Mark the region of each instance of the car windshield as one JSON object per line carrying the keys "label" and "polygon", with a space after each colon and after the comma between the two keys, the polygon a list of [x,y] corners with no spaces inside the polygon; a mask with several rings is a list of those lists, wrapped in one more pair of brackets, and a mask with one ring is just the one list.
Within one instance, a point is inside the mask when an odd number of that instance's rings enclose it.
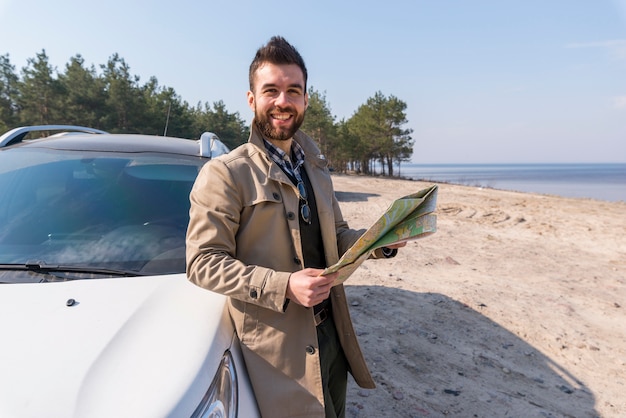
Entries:
{"label": "car windshield", "polygon": [[[185,272],[185,238],[189,209],[189,193],[199,170],[206,160],[198,157],[152,153],[97,153],[26,148],[0,151],[0,282],[21,281],[43,281],[128,275],[152,275]],[[21,275],[38,276],[38,278],[9,280],[6,276],[17,277]]]}

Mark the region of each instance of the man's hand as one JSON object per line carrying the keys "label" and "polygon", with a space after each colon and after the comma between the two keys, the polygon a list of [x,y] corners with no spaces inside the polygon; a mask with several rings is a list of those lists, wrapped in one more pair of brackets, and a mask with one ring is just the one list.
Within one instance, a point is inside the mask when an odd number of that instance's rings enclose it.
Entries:
{"label": "man's hand", "polygon": [[291,274],[288,283],[286,297],[294,302],[306,307],[312,307],[323,301],[329,297],[331,287],[337,277],[338,273],[332,273],[326,276],[319,276],[324,271],[320,269],[307,268]]}

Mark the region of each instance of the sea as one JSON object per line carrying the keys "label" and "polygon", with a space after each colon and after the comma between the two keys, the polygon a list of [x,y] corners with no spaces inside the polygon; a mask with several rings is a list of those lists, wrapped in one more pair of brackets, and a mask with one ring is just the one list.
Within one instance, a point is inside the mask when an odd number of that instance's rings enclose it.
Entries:
{"label": "sea", "polygon": [[577,198],[587,198],[608,201],[619,201],[626,202],[626,163],[580,164],[426,164],[404,163],[399,166],[394,166],[394,174],[405,178],[428,181],[434,183],[441,182],[505,190],[553,195]]}

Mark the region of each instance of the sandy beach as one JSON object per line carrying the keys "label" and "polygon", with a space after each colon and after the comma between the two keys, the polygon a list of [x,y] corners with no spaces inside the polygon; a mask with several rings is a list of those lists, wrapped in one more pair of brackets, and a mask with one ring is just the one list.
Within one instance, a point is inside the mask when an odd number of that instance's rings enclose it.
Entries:
{"label": "sandy beach", "polygon": [[[347,417],[626,417],[626,203],[555,197],[445,184],[440,184],[437,209],[439,231],[430,237],[410,242],[393,260],[367,260],[345,283],[356,331],[378,388],[363,391],[349,380]],[[417,191],[432,183],[334,174],[333,179],[344,216],[353,228],[366,228],[397,198]]]}

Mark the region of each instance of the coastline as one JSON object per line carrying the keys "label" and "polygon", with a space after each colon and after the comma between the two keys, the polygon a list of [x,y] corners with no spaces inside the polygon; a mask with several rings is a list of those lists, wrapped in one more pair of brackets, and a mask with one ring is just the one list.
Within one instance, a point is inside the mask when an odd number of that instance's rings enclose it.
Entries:
{"label": "coastline", "polygon": [[[350,379],[347,417],[482,416],[589,416],[616,417],[626,415],[626,401],[622,395],[626,382],[623,371],[626,366],[626,276],[626,226],[623,221],[626,203],[542,195],[443,183],[439,183],[437,234],[408,244],[393,260],[367,260],[345,283],[356,331],[378,388],[368,391],[357,388]],[[352,228],[367,228],[395,199],[426,187],[431,182],[333,174],[333,182],[344,216]]]}
{"label": "coastline", "polygon": [[406,163],[399,168],[398,177],[420,181],[431,181],[523,192],[547,194],[569,197],[591,198],[609,201],[626,201],[626,163],[526,163],[504,164],[427,164]]}

